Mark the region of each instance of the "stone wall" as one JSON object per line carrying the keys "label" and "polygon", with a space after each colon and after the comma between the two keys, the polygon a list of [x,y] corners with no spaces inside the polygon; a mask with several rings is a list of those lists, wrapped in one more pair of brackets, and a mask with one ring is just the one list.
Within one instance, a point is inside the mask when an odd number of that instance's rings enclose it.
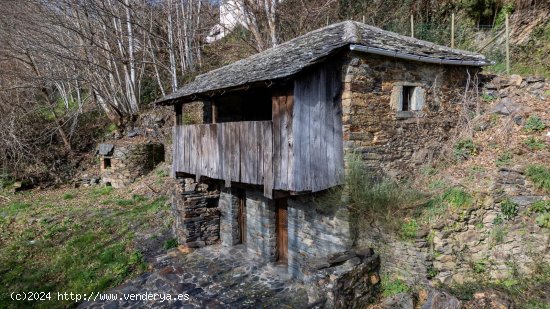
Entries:
{"label": "stone wall", "polygon": [[331,255],[328,259],[326,264],[320,264],[316,267],[310,269],[311,273],[304,278],[304,283],[307,288],[309,303],[309,308],[365,308],[366,305],[374,301],[378,295],[380,279],[379,274],[380,258],[371,250],[365,250],[363,251],[348,251],[344,253]]}
{"label": "stone wall", "polygon": [[[354,150],[360,153],[373,170],[395,176],[405,175],[423,163],[437,155],[440,147],[448,138],[450,129],[457,125],[462,104],[458,104],[462,97],[468,76],[465,67],[445,66],[393,59],[370,55],[352,54],[352,58],[345,74],[342,98],[344,145],[346,152]],[[421,111],[397,112],[398,101],[396,87],[405,83],[413,84],[422,88],[424,93],[424,103]],[[476,69],[470,68],[469,73],[474,77]]]}
{"label": "stone wall", "polygon": [[229,188],[224,188],[220,193],[219,205],[220,213],[220,238],[223,246],[231,246],[240,243],[239,216],[239,200],[233,189]]}
{"label": "stone wall", "polygon": [[[503,279],[510,278],[514,272],[529,274],[536,268],[537,263],[550,260],[550,230],[541,228],[535,222],[535,217],[526,212],[530,205],[539,200],[548,199],[548,196],[535,194],[532,186],[520,170],[500,169],[489,194],[476,195],[476,202],[471,207],[452,214],[433,224],[430,230],[423,230],[418,233],[416,238],[411,240],[402,240],[390,231],[386,230],[380,225],[373,223],[370,228],[362,230],[359,239],[358,247],[372,247],[381,257],[381,274],[397,277],[413,285],[431,280],[438,283],[451,284],[484,279]],[[511,220],[504,220],[500,204],[507,199],[518,205],[518,214]]]}
{"label": "stone wall", "polygon": [[[107,183],[116,188],[121,188],[127,186],[135,181],[135,179],[148,173],[159,163],[164,161],[165,153],[163,144],[157,143],[114,143],[112,144],[100,144],[100,151],[99,155],[100,161],[100,172],[103,183]],[[108,159],[110,164],[105,164]]]}
{"label": "stone wall", "polygon": [[267,262],[275,262],[277,258],[276,243],[276,213],[275,202],[263,196],[263,192],[256,190],[246,190],[246,234],[246,244],[248,252],[254,257],[258,257]]}
{"label": "stone wall", "polygon": [[303,278],[308,275],[307,270],[309,264],[323,261],[333,254],[345,252],[351,249],[352,243],[351,231],[349,219],[349,212],[343,207],[337,210],[330,211],[330,213],[323,213],[318,211],[311,195],[299,197],[292,197],[288,199],[288,231],[289,239],[288,243],[289,257],[289,271],[295,278]]}
{"label": "stone wall", "polygon": [[201,247],[219,242],[220,230],[220,211],[218,208],[220,193],[216,183],[197,183],[191,178],[185,178],[183,179],[177,179],[177,184],[172,195],[172,211],[174,219],[174,233],[177,237],[178,243],[193,248]]}

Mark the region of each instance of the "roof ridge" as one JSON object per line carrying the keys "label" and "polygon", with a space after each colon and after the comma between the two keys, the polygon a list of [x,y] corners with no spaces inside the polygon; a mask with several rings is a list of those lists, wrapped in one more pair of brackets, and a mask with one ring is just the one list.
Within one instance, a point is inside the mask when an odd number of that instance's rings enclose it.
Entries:
{"label": "roof ridge", "polygon": [[358,35],[360,35],[359,30],[358,32],[357,26],[355,22],[350,20],[348,20],[344,22],[344,31],[342,39],[344,42],[351,43],[355,43],[359,42],[359,38]]}

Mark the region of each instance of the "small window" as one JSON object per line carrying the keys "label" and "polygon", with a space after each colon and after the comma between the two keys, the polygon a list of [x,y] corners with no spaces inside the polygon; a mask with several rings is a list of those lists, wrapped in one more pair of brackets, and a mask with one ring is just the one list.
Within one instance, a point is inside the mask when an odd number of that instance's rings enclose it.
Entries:
{"label": "small window", "polygon": [[103,159],[103,167],[104,169],[108,169],[111,168],[111,158],[105,157]]}
{"label": "small window", "polygon": [[400,100],[399,111],[421,111],[424,104],[424,90],[422,87],[412,86],[402,86],[402,88]]}
{"label": "small window", "polygon": [[411,86],[403,86],[402,95],[402,106],[401,110],[403,111],[407,111],[411,110],[411,107],[412,97],[414,93],[415,87]]}

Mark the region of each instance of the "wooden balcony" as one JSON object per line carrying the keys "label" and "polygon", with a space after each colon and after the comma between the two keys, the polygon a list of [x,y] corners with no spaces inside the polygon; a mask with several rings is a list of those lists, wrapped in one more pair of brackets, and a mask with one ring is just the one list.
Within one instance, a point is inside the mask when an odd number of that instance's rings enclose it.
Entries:
{"label": "wooden balcony", "polygon": [[196,177],[205,176],[216,179],[225,180],[226,186],[230,186],[231,182],[237,182],[264,186],[264,195],[271,197],[274,183],[273,166],[273,134],[271,121],[250,121],[248,122],[232,122],[212,124],[192,125],[185,125],[175,126],[173,134],[174,159],[173,164],[173,172],[182,172],[196,175]]}

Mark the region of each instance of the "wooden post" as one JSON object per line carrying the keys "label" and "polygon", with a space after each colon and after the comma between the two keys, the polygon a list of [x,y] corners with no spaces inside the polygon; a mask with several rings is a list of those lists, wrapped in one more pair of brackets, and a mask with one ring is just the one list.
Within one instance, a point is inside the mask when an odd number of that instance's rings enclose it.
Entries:
{"label": "wooden post", "polygon": [[211,101],[212,113],[212,123],[215,124],[217,123],[218,114],[217,103],[216,101]]}
{"label": "wooden post", "polygon": [[363,14],[362,19],[362,23],[365,23],[365,17]]}
{"label": "wooden post", "polygon": [[455,27],[455,15],[456,14],[452,13],[451,26],[451,48],[454,48]]}
{"label": "wooden post", "polygon": [[505,19],[506,35],[506,72],[509,76],[510,72],[510,50],[509,35],[510,37],[509,28],[509,16],[507,13]]}
{"label": "wooden post", "polygon": [[411,37],[414,38],[414,17],[411,13],[411,20],[410,18],[411,24]]}

